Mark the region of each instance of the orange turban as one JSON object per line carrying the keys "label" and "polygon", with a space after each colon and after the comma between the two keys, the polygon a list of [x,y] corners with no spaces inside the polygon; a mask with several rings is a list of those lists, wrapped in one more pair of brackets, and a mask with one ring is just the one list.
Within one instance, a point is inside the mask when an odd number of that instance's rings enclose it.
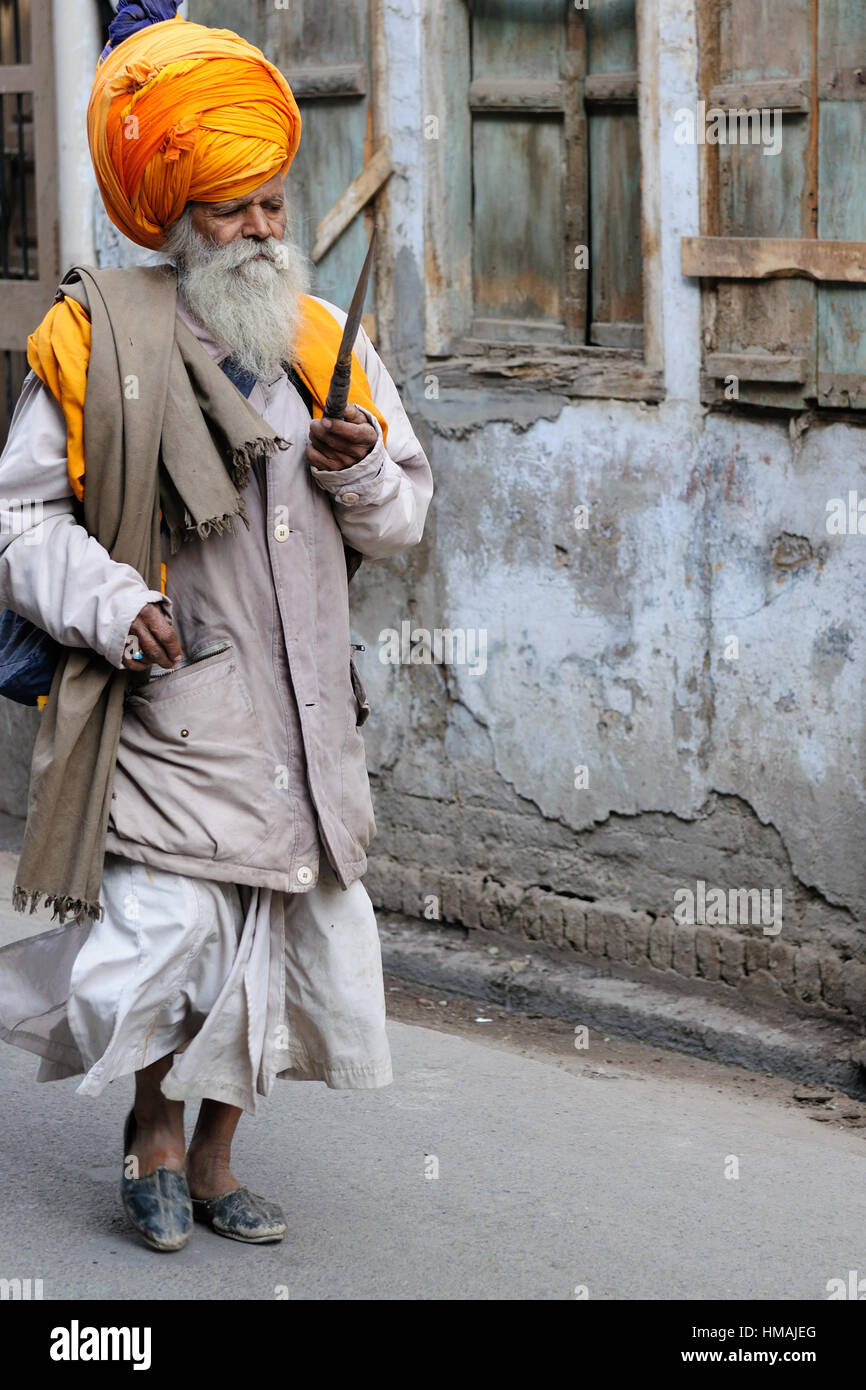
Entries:
{"label": "orange turban", "polygon": [[142,246],[158,250],[168,227],[182,214],[188,201],[225,202],[248,195],[276,174],[285,175],[299,146],[301,117],[288,83],[261,51],[231,31],[211,29],[177,18],[152,25],[131,35],[110,52],[97,71],[87,113],[88,138],[97,181],[109,217],[126,236]]}

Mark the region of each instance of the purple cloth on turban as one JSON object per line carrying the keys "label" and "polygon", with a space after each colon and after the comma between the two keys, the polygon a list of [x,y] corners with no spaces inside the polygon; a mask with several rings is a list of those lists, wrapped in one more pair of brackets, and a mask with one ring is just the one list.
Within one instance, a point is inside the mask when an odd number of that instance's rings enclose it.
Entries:
{"label": "purple cloth on turban", "polygon": [[101,55],[103,59],[125,39],[134,33],[150,25],[175,18],[181,0],[122,0],[115,18],[109,26],[109,42]]}

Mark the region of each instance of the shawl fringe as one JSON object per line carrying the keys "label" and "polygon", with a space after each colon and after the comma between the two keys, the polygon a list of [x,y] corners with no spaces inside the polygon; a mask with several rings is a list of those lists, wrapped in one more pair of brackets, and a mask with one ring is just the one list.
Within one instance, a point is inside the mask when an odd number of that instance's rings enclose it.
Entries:
{"label": "shawl fringe", "polygon": [[[184,542],[196,537],[203,541],[212,534],[237,533],[236,518],[240,519],[249,531],[250,525],[244,496],[238,496],[236,510],[196,522],[189,511],[185,509],[183,526],[168,522],[171,555],[176,554]],[[288,449],[291,443],[277,436],[273,439],[259,437],[234,450],[227,462],[227,468],[235,487],[240,492],[248,485],[251,470],[258,461],[266,463],[278,448]]]}
{"label": "shawl fringe", "polygon": [[204,540],[212,534],[237,533],[236,518],[240,519],[249,531],[250,525],[244,497],[239,497],[237,506],[234,512],[229,512],[196,523],[188,509],[184,513],[184,527],[168,524],[171,556],[179,551],[183,543],[195,537]]}
{"label": "shawl fringe", "polygon": [[52,920],[58,920],[62,926],[69,916],[76,923],[83,923],[84,919],[102,920],[105,908],[98,902],[91,902],[84,899],[48,893],[41,890],[29,890],[20,885],[15,885],[12,897],[12,902],[14,910],[22,913],[28,911],[28,898],[30,914],[34,913],[40,904],[39,900],[44,897],[43,907],[52,908]]}
{"label": "shawl fringe", "polygon": [[289,442],[277,437],[273,438],[259,437],[234,450],[228,460],[228,470],[237,489],[243,490],[247,485],[252,467],[258,462],[266,462],[278,448],[290,448]]}

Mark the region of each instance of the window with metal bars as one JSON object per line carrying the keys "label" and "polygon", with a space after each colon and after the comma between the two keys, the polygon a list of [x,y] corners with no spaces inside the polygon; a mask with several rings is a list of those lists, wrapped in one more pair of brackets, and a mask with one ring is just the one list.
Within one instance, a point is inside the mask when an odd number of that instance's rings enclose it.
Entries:
{"label": "window with metal bars", "polygon": [[0,267],[0,447],[5,441],[8,427],[27,368],[25,352],[27,338],[49,307],[59,276],[57,234],[56,168],[57,164],[51,0],[0,0]]}

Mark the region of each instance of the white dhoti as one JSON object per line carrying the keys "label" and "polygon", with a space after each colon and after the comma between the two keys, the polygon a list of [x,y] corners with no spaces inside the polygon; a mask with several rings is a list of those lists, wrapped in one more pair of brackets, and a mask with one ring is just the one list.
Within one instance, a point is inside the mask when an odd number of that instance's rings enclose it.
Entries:
{"label": "white dhoti", "polygon": [[[275,1078],[322,1081],[332,1088],[374,1089],[392,1083],[379,938],[372,903],[359,880],[342,891],[323,855],[318,883],[307,892],[292,894],[176,875],[108,853],[102,883],[103,920],[93,923],[73,958],[55,933],[43,934],[42,966],[50,969],[52,953],[66,960],[66,999],[49,1001],[52,1042],[37,1047],[33,1017],[9,1028],[8,1002],[2,1008],[5,1038],[43,1054],[40,1081],[86,1071],[77,1091],[95,1097],[112,1081],[173,1053],[176,1057],[161,1086],[169,1099],[207,1097],[255,1111],[257,1095],[267,1095]],[[3,949],[27,956],[27,941]],[[8,988],[16,962],[9,957],[4,974]],[[35,1002],[31,961],[29,994]]]}

